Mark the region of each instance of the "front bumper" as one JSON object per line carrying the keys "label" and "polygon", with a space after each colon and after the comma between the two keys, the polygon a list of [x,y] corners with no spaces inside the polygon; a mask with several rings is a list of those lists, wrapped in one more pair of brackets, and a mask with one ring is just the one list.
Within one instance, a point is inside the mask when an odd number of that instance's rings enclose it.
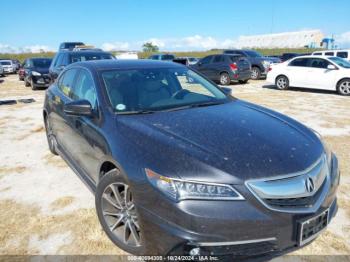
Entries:
{"label": "front bumper", "polygon": [[329,208],[329,221],[335,216],[337,209],[336,191],[339,183],[339,172],[336,158],[334,156],[331,173],[332,181],[327,196],[317,211],[312,213],[289,213],[270,210],[260,203],[249,191],[244,185],[235,187],[247,200],[239,201],[208,201],[188,200],[175,203],[163,197],[156,196],[148,201],[156,206],[158,210],[151,210],[140,206],[139,211],[144,230],[147,254],[167,255],[171,254],[180,255],[188,255],[193,248],[200,248],[201,255],[255,256],[276,256],[299,248],[299,232],[300,222],[317,215]]}
{"label": "front bumper", "polygon": [[32,76],[32,80],[35,86],[40,87],[48,87],[50,85],[51,79],[48,74],[44,74],[40,76]]}

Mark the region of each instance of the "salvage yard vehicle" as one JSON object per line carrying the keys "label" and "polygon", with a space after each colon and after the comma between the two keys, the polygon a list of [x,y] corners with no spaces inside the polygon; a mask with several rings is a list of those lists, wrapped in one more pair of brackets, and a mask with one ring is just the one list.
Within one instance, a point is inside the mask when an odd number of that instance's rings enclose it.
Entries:
{"label": "salvage yard vehicle", "polygon": [[15,67],[16,69],[16,65],[15,65],[12,60],[0,60],[0,63],[2,66],[5,74],[9,74],[14,73],[16,72]]}
{"label": "salvage yard vehicle", "polygon": [[339,174],[337,158],[328,148],[317,133],[293,119],[269,109],[240,100],[226,94],[217,86],[188,67],[170,62],[143,60],[104,60],[74,63],[67,67],[46,92],[43,114],[49,148],[52,153],[60,155],[95,194],[96,209],[100,223],[108,236],[117,246],[132,254],[236,255],[243,256],[264,255],[275,256],[302,247],[316,238],[327,226],[335,215],[337,210],[336,194],[339,183]]}
{"label": "salvage yard vehicle", "polygon": [[350,96],[350,62],[338,57],[332,57],[318,56],[312,55],[314,56],[303,56],[292,59],[278,65],[271,65],[267,78],[267,82],[274,84],[278,89],[283,90],[287,89],[290,87],[296,87],[316,89],[336,91],[342,95]]}
{"label": "salvage yard vehicle", "polygon": [[41,87],[43,88],[47,88],[50,84],[51,80],[49,74],[49,68],[52,61],[52,59],[50,58],[30,58],[25,60],[23,68],[24,68],[24,83],[26,87],[27,87],[31,86],[32,90],[35,90]]}
{"label": "salvage yard vehicle", "polygon": [[335,50],[317,51],[312,53],[312,55],[332,56],[334,56],[342,58],[347,60],[350,61],[350,50],[348,49],[344,50]]}
{"label": "salvage yard vehicle", "polygon": [[235,50],[226,50],[222,53],[227,54],[232,54],[239,55],[243,56],[248,59],[251,64],[252,68],[251,73],[251,79],[256,80],[260,79],[261,77],[265,77],[267,74],[270,64],[275,63],[275,61],[277,60],[262,56],[261,54],[256,51],[252,50],[242,50],[239,49]]}
{"label": "salvage yard vehicle", "polygon": [[251,65],[249,61],[244,57],[240,55],[219,54],[217,55],[210,55],[202,59],[191,67],[211,80],[219,82],[222,85],[229,85],[233,81],[241,83],[247,83],[251,76]]}
{"label": "salvage yard vehicle", "polygon": [[53,60],[49,69],[49,74],[52,81],[54,81],[58,76],[63,69],[68,65],[72,63],[83,61],[93,60],[114,59],[116,58],[111,54],[112,53],[102,51],[99,49],[80,50],[76,50],[72,49],[74,50],[61,50],[57,53],[53,59]]}
{"label": "salvage yard vehicle", "polygon": [[171,60],[175,59],[175,55],[171,54],[154,54],[156,55],[151,55],[148,59],[154,60],[169,61],[173,61]]}

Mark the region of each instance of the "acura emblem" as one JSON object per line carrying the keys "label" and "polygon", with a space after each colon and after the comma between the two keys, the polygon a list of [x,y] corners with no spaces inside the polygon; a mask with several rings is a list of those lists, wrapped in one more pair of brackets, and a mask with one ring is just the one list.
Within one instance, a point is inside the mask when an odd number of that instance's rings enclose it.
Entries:
{"label": "acura emblem", "polygon": [[312,178],[308,177],[305,181],[305,185],[306,189],[309,193],[313,192],[315,187]]}

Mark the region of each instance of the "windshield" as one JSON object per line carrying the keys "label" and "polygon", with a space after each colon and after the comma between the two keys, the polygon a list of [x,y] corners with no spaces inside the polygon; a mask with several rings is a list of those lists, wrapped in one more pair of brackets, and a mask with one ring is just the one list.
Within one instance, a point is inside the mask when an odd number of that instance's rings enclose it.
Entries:
{"label": "windshield", "polygon": [[70,60],[71,63],[79,62],[83,61],[96,60],[113,59],[112,55],[108,54],[100,53],[87,53],[89,54],[83,53],[85,54],[77,54],[71,55]]}
{"label": "windshield", "polygon": [[329,59],[338,65],[344,68],[350,68],[350,62],[349,62],[344,59],[337,57],[329,57]]}
{"label": "windshield", "polygon": [[259,53],[255,51],[245,51],[246,54],[250,57],[261,57],[263,56]]}
{"label": "windshield", "polygon": [[33,60],[33,65],[34,67],[43,68],[49,68],[51,63],[52,59],[37,59]]}
{"label": "windshield", "polygon": [[3,65],[10,65],[12,64],[8,61],[0,61],[0,64]]}
{"label": "windshield", "polygon": [[118,113],[137,113],[141,111],[160,111],[193,106],[202,104],[203,106],[226,102],[230,100],[225,94],[214,85],[193,71],[187,68],[160,68],[155,69],[147,69],[117,70],[105,71],[101,73],[109,99],[114,111]]}

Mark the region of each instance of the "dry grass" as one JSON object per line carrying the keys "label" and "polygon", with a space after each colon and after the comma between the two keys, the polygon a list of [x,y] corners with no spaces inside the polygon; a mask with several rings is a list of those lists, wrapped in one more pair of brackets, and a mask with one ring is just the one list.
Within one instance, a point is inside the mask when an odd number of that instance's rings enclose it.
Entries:
{"label": "dry grass", "polygon": [[67,165],[64,161],[63,159],[58,156],[53,155],[51,152],[49,152],[44,156],[43,160],[45,160],[48,165],[51,165],[56,167],[61,168],[67,167]]}
{"label": "dry grass", "polygon": [[73,240],[69,243],[62,243],[58,250],[57,254],[123,254],[123,252],[114,246],[110,240],[106,237],[98,221],[95,210],[91,209],[82,209],[68,215],[46,216],[42,215],[38,207],[19,204],[13,201],[8,200],[6,201],[0,201],[0,222],[0,254],[15,255],[38,254],[38,250],[30,247],[31,236],[38,236],[38,240],[44,240],[48,238],[53,234],[59,234],[63,232],[69,232]]}
{"label": "dry grass", "polygon": [[57,210],[68,206],[73,203],[74,199],[74,197],[68,196],[64,197],[62,197],[58,199],[53,202],[52,201],[51,207],[52,205],[53,210]]}
{"label": "dry grass", "polygon": [[27,168],[28,167],[22,166],[14,166],[16,167],[10,166],[1,166],[0,169],[0,175],[2,174],[6,174],[4,175],[11,173],[23,173]]}

